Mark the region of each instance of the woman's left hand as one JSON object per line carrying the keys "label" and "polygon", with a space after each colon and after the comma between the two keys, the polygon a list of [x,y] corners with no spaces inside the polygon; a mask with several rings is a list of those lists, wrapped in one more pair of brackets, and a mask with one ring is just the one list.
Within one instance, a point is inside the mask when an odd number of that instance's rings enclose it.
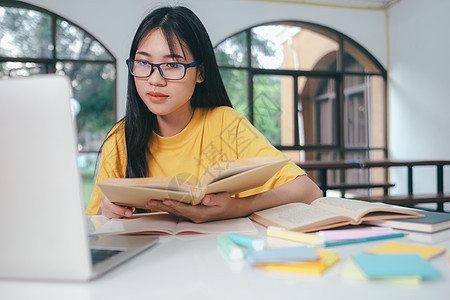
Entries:
{"label": "woman's left hand", "polygon": [[217,194],[209,194],[204,197],[201,204],[197,205],[190,205],[174,200],[167,199],[162,201],[158,200],[152,200],[148,201],[146,207],[149,209],[161,210],[177,216],[185,218],[197,223],[243,216],[243,212],[239,208],[239,202],[242,203],[243,199],[232,198],[229,193],[221,193]]}

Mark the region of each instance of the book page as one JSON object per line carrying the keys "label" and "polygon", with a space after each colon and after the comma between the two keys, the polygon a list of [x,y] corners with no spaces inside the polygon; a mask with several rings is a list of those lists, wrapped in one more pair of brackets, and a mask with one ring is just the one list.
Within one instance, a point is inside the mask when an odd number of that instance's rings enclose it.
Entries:
{"label": "book page", "polygon": [[[210,184],[221,180],[232,176],[258,167],[258,164],[257,166],[253,165],[248,165],[244,166],[241,166],[231,169],[220,171],[220,173],[214,176],[209,180],[208,179],[208,184]],[[220,170],[220,166],[219,168],[216,170]]]}
{"label": "book page", "polygon": [[97,230],[92,233],[95,234],[122,234],[135,233],[172,234],[175,230],[178,220],[179,219],[175,217],[166,213],[154,213],[152,214],[146,214],[142,217],[138,217],[134,216],[130,218],[120,218],[122,219],[115,218],[111,219],[107,222],[101,227]]}
{"label": "book page", "polygon": [[405,217],[420,216],[419,214],[413,211],[382,203],[373,203],[359,200],[339,198],[337,197],[323,197],[313,201],[311,205],[340,215],[344,215],[353,218],[354,224],[358,224],[363,220],[361,219],[368,220],[376,219],[397,218],[402,217],[403,214]]}
{"label": "book page", "polygon": [[246,218],[239,218],[223,220],[209,222],[203,223],[195,223],[188,221],[180,220],[176,227],[175,232],[176,234],[199,233],[212,233],[223,234],[232,232],[235,233],[245,233],[250,234],[259,232],[255,226],[249,219],[245,217]]}
{"label": "book page", "polygon": [[286,159],[275,157],[255,157],[253,158],[243,158],[239,159],[220,162],[208,168],[201,177],[199,181],[198,186],[207,186],[207,185],[246,171],[247,171],[263,166],[275,163],[282,161],[289,161]]}
{"label": "book page", "polygon": [[329,211],[323,210],[307,204],[301,203],[291,203],[288,204],[268,209],[254,213],[250,218],[255,221],[265,226],[278,226],[289,230],[302,231],[310,231],[322,229],[337,226],[337,224],[342,225],[349,224],[349,217],[341,216]]}
{"label": "book page", "polygon": [[[244,171],[227,177],[215,182],[208,184],[206,191],[206,193],[214,193],[227,192],[232,195],[254,188],[261,186],[265,183],[287,163],[289,159],[284,159],[276,158],[276,160]],[[239,169],[243,169],[241,166]]]}

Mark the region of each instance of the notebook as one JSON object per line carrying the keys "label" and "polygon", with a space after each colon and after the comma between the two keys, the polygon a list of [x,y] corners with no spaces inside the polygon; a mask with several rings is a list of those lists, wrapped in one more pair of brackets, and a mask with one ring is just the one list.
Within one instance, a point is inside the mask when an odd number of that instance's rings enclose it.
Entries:
{"label": "notebook", "polygon": [[[40,75],[26,78],[0,80],[0,241],[1,245],[0,258],[0,278],[80,281],[94,278],[155,244],[158,237],[150,236],[89,236],[83,206],[81,188],[81,177],[77,163],[78,155],[77,148],[76,127],[70,106],[71,90],[70,82],[67,77],[54,75]],[[92,248],[96,257],[106,251],[108,255],[114,254],[109,259],[93,264]]]}

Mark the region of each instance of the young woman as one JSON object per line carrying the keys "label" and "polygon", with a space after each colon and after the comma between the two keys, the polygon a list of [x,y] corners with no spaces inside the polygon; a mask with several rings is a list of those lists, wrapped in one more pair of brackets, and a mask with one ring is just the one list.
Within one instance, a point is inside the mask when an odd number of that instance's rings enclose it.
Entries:
{"label": "young woman", "polygon": [[[195,14],[185,7],[163,7],[152,12],[141,23],[134,37],[127,63],[129,70],[127,105],[125,117],[114,126],[103,145],[101,159],[96,181],[101,182],[108,178],[143,177],[176,177],[186,179],[195,184],[202,173],[210,166],[221,161],[250,157],[276,156],[285,157],[277,150],[241,115],[233,110],[220,76],[212,45],[206,30]],[[291,202],[309,202],[321,196],[321,190],[307,177],[305,172],[293,163],[288,163],[263,186],[234,196],[227,193],[205,195],[201,205],[192,206],[168,199],[163,201],[149,199],[147,209],[160,210],[198,222],[245,216],[255,211]],[[87,209],[87,214],[102,214],[110,218],[131,216],[135,208],[121,207],[109,202],[96,184]]]}

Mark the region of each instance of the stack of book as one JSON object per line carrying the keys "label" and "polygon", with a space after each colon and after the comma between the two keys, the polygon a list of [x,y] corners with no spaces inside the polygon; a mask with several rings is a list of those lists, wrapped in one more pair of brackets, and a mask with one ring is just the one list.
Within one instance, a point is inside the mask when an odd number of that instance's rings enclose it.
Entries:
{"label": "stack of book", "polygon": [[[256,253],[253,257],[253,264],[257,267],[261,269],[293,272],[311,275],[320,275],[337,263],[340,259],[338,255],[333,250],[325,249],[315,249],[310,247],[302,246],[300,247],[270,249]],[[291,252],[296,253],[297,257],[288,259],[286,254]],[[278,257],[277,254],[281,254]]]}
{"label": "stack of book", "polygon": [[222,253],[231,261],[241,260],[245,260],[253,266],[260,269],[286,271],[314,275],[320,275],[339,261],[339,256],[332,250],[317,249],[303,245],[294,247],[268,248],[266,246],[265,240],[233,233],[232,234],[222,235],[217,237],[217,243]]}
{"label": "stack of book", "polygon": [[421,218],[406,218],[400,219],[380,220],[376,220],[368,221],[365,223],[372,225],[388,227],[411,231],[415,231],[429,233],[435,233],[450,228],[450,213],[436,212],[422,211],[418,211],[425,217]]}

